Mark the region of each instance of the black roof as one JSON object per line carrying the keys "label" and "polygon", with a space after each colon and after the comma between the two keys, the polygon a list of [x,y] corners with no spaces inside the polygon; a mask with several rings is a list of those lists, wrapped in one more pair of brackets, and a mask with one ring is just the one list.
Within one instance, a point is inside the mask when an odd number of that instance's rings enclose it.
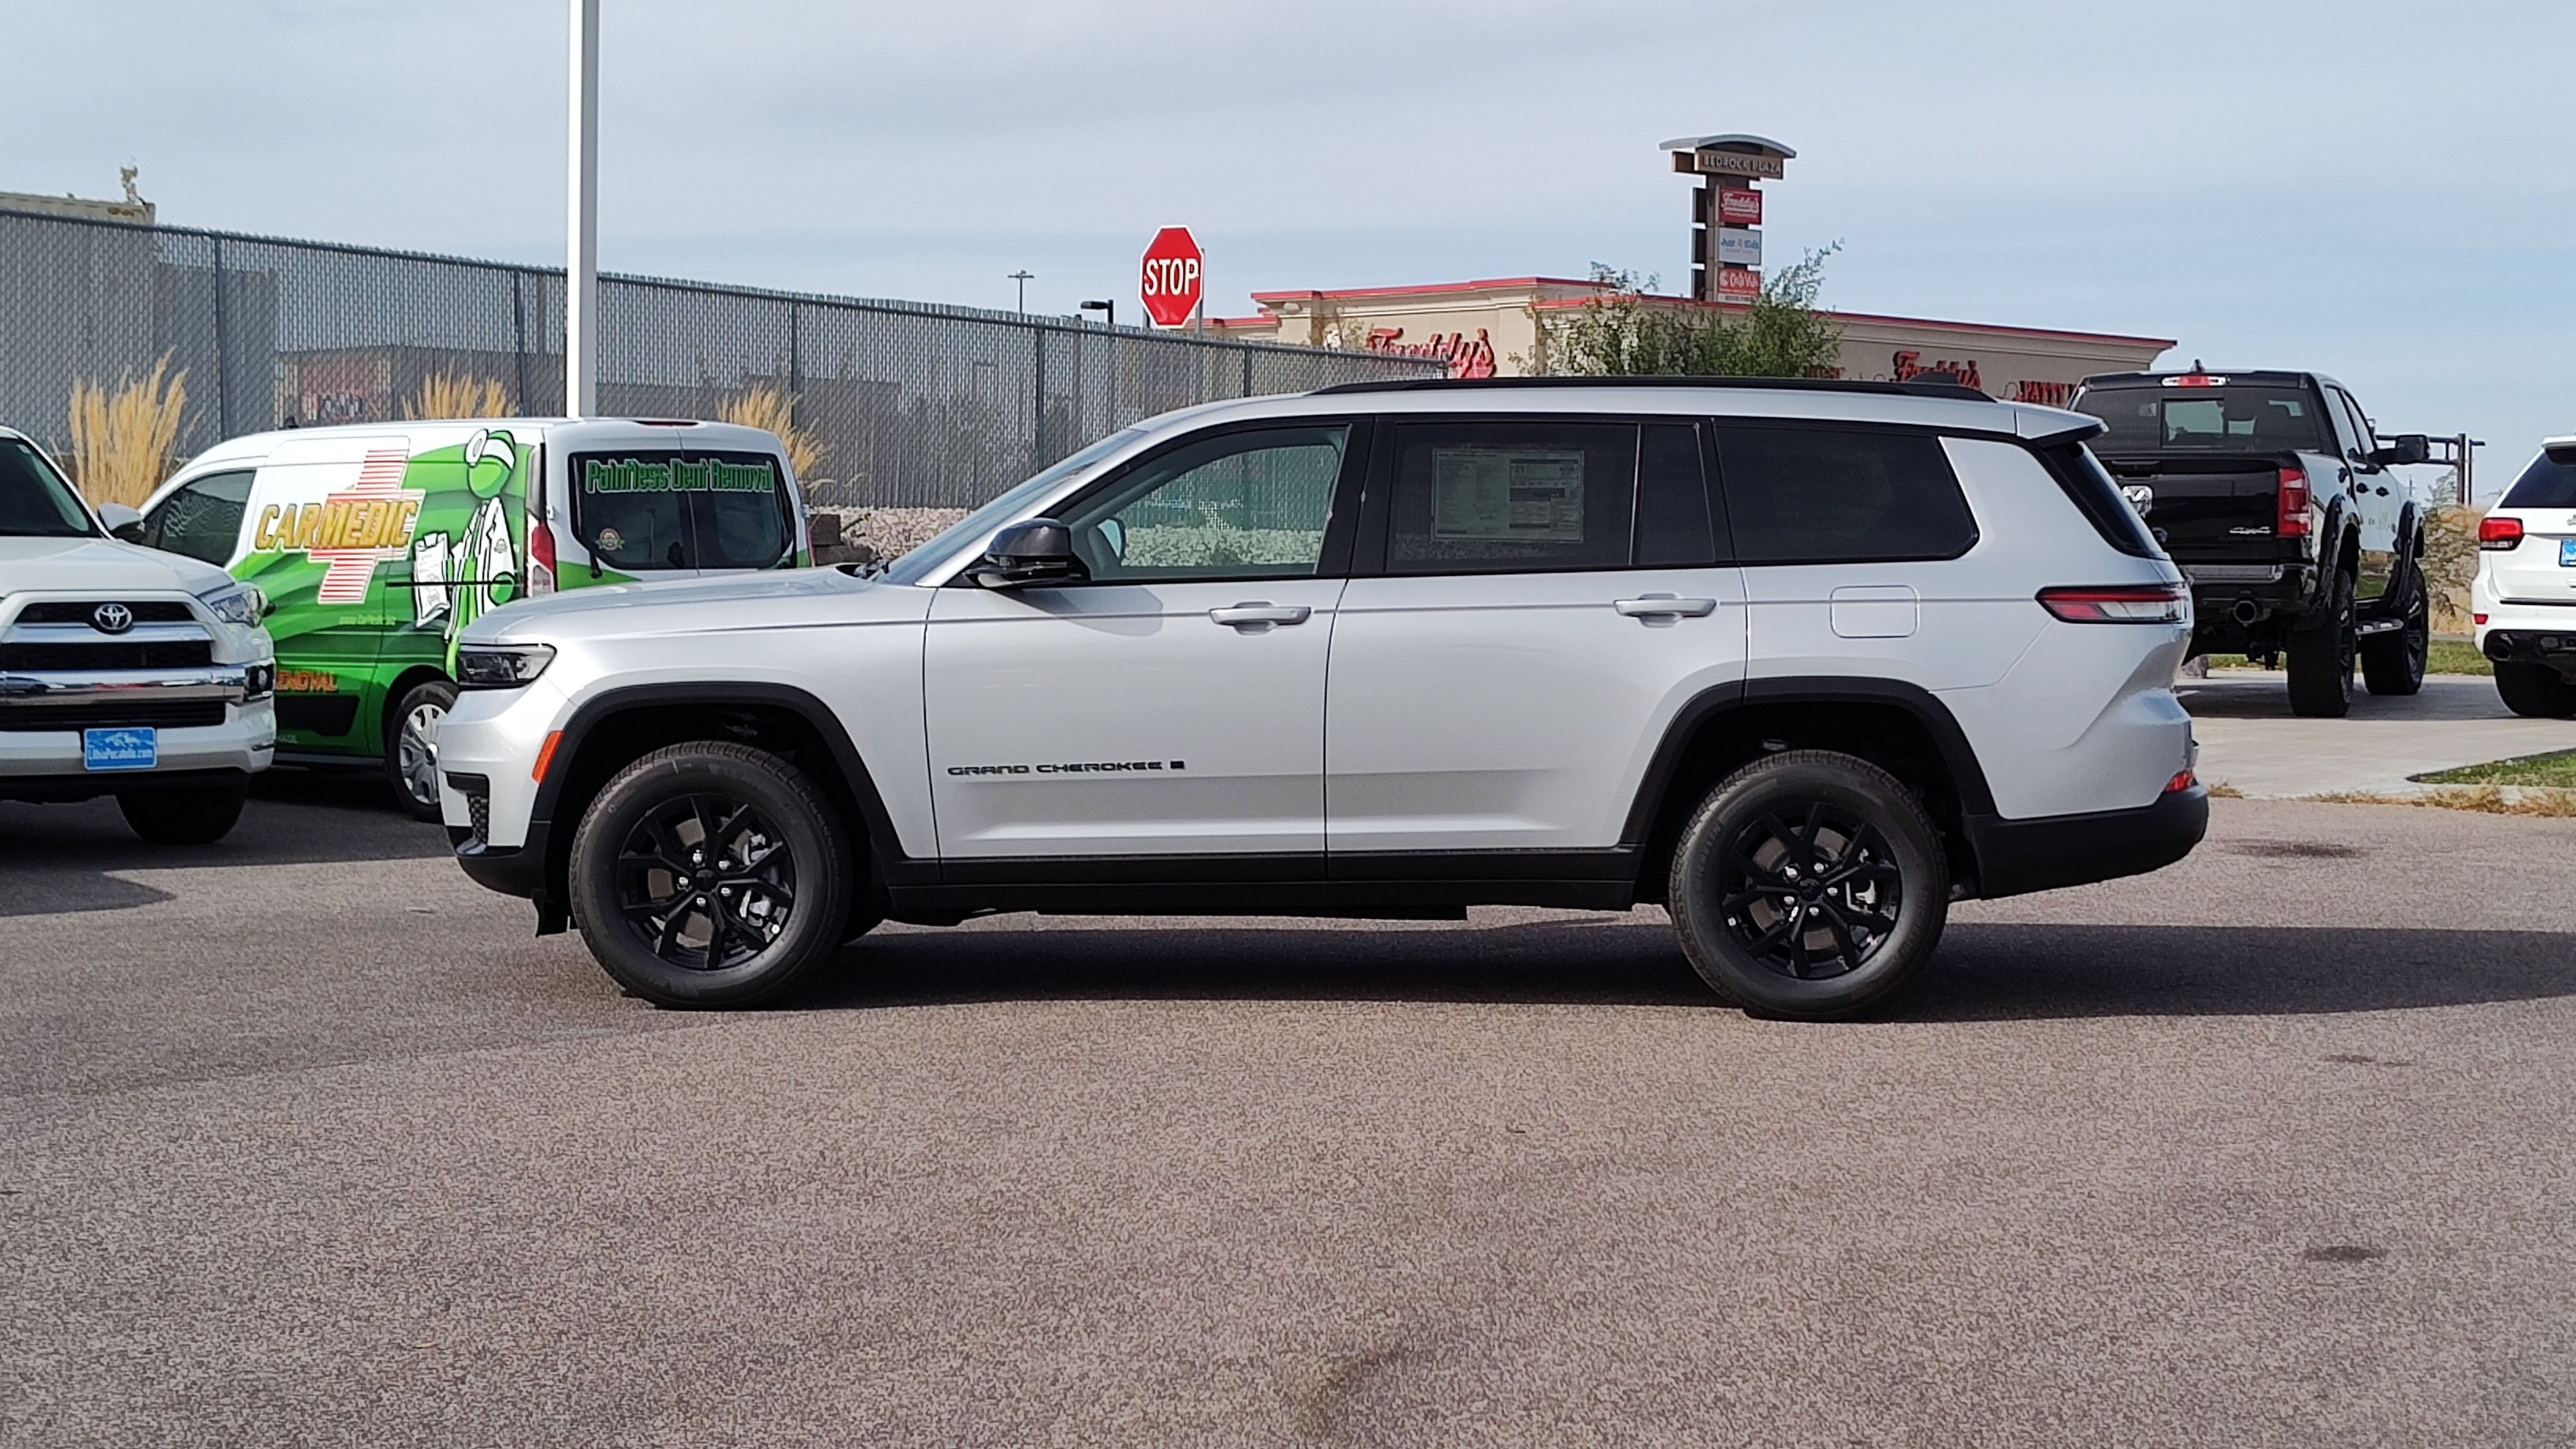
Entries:
{"label": "black roof", "polygon": [[1681,387],[1871,394],[1986,402],[1999,401],[1978,389],[1955,383],[1862,381],[1858,380],[1688,376],[1566,376],[1562,377],[1502,377],[1482,379],[1401,379],[1340,384],[1317,389],[1311,395],[1453,390],[1577,388],[1658,388]]}

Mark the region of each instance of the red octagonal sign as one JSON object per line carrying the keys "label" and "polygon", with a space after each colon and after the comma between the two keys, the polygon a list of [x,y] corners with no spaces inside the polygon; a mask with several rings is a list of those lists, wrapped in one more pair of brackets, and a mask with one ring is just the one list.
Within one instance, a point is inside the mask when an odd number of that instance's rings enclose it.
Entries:
{"label": "red octagonal sign", "polygon": [[1203,254],[1187,228],[1169,227],[1160,230],[1142,256],[1141,291],[1144,308],[1154,324],[1168,329],[1185,325],[1203,298]]}

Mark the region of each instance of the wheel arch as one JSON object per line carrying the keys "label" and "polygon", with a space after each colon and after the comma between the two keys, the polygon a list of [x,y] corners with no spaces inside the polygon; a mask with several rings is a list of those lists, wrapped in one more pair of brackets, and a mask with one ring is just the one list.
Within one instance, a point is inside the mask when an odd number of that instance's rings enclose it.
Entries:
{"label": "wheel arch", "polygon": [[906,863],[892,819],[856,746],[834,712],[811,692],[774,682],[695,682],[619,687],[584,702],[567,721],[531,809],[531,834],[542,831],[547,845],[543,876],[547,901],[566,902],[572,841],[580,816],[618,770],[653,749],[699,739],[748,743],[786,756],[812,777],[844,819],[864,856],[864,897],[883,903],[889,879],[901,879]]}
{"label": "wheel arch", "polygon": [[1641,781],[1622,834],[1623,845],[1638,851],[1640,899],[1661,900],[1673,850],[1696,805],[1719,778],[1776,749],[1819,748],[1849,753],[1879,765],[1921,793],[1949,851],[1953,879],[1973,878],[1976,866],[1965,818],[1993,814],[1994,798],[1973,747],[1951,712],[1927,689],[1902,681],[1867,677],[1803,676],[1754,680],[1707,690],[1675,713]]}

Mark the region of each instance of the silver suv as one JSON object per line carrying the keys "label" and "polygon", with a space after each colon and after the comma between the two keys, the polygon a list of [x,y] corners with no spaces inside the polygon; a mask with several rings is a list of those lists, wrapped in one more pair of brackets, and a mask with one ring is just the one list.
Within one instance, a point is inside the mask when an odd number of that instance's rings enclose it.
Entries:
{"label": "silver suv", "polygon": [[588,592],[504,608],[469,630],[441,743],[445,818],[475,879],[536,901],[541,931],[577,923],[602,966],[632,990],[667,1004],[732,1005],[769,995],[880,919],[941,924],[1000,910],[1456,917],[1476,903],[1669,908],[1691,961],[1714,988],[1765,1013],[1834,1017],[1878,1003],[1927,959],[1952,899],[2038,890],[2159,868],[2191,850],[2207,820],[2189,723],[2168,685],[2191,635],[2188,591],[2083,445],[2098,420],[1930,384],[1518,382],[1373,385],[1204,406],[1121,431],[1030,479],[872,580],[838,569]]}

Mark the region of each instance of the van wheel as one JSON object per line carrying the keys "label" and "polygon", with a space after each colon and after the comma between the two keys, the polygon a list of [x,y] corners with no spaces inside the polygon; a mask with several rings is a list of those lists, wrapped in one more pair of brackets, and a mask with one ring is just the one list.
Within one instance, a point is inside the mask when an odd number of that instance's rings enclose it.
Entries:
{"label": "van wheel", "polygon": [[1749,764],[1722,781],[1701,805],[1676,849],[1667,899],[1686,956],[1716,992],[1761,1014],[1811,1020],[1847,1017],[1865,1011],[1899,989],[1928,960],[1945,926],[1950,881],[1938,832],[1913,794],[1888,772],[1857,757],[1825,751],[1788,751]]}
{"label": "van wheel", "polygon": [[2301,717],[2342,717],[2348,713],[2357,645],[2353,577],[2339,570],[2332,582],[2332,606],[2325,618],[2291,631],[2285,653],[2291,711]]}
{"label": "van wheel", "polygon": [[131,828],[145,841],[166,845],[195,845],[211,843],[224,837],[237,822],[246,802],[247,775],[223,783],[143,791],[118,796],[119,809]]}
{"label": "van wheel", "polygon": [[2410,696],[2419,692],[2425,677],[2429,650],[2429,594],[2420,576],[2410,581],[2407,605],[2401,614],[2401,629],[2372,635],[2361,641],[2359,650],[2363,677],[2369,692],[2376,696]]}
{"label": "van wheel", "polygon": [[851,909],[851,857],[836,813],[804,774],[776,755],[728,742],[697,741],[671,746],[643,756],[614,777],[584,814],[573,844],[568,873],[572,913],[593,956],[623,987],[667,1007],[747,1006],[787,988],[841,944]]}
{"label": "van wheel", "polygon": [[457,699],[457,689],[445,680],[431,680],[415,686],[403,695],[389,718],[385,769],[400,806],[415,819],[435,823],[441,819],[436,731]]}
{"label": "van wheel", "polygon": [[2517,715],[2540,718],[2576,718],[2576,687],[2545,664],[2495,662],[2493,666],[2496,685],[2503,703]]}

